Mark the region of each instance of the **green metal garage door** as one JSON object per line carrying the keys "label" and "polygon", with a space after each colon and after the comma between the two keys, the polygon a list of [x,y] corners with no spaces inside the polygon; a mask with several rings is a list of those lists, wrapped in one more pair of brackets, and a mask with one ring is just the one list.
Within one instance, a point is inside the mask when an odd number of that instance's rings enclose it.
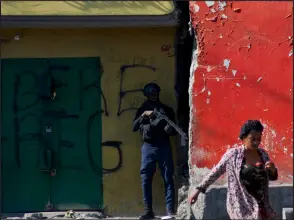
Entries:
{"label": "green metal garage door", "polygon": [[[55,59],[2,59],[2,66],[2,153],[1,157],[2,163],[2,212],[24,212],[54,210],[93,210],[102,208],[102,173],[101,124],[100,63],[98,58],[57,58]],[[54,90],[57,95],[53,98]]]}

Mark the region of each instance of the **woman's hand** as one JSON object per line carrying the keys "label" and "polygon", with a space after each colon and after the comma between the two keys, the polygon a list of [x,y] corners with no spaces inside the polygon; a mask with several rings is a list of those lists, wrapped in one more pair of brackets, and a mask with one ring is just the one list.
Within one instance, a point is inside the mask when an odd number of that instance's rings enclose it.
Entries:
{"label": "woman's hand", "polygon": [[276,172],[276,168],[273,162],[271,161],[267,161],[265,164],[265,169],[268,170],[273,174]]}
{"label": "woman's hand", "polygon": [[197,188],[196,191],[193,192],[188,198],[188,203],[191,205],[193,205],[197,200],[200,193],[200,192]]}

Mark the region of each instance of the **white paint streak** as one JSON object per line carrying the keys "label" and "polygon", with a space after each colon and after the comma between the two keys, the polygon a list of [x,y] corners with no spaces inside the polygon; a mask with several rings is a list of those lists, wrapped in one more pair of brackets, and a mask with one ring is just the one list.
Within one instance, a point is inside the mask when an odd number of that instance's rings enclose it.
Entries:
{"label": "white paint streak", "polygon": [[199,12],[200,8],[198,4],[194,4],[194,12],[197,12],[195,13]]}
{"label": "white paint streak", "polygon": [[211,91],[208,91],[208,96],[212,95],[211,94]]}
{"label": "white paint streak", "polygon": [[287,138],[283,136],[281,140],[282,141],[286,139]]}
{"label": "white paint streak", "polygon": [[290,51],[288,56],[291,57],[293,54],[293,49],[290,50],[292,51]]}
{"label": "white paint streak", "polygon": [[210,103],[210,99],[206,99],[206,104],[209,104]]}
{"label": "white paint streak", "polygon": [[290,155],[293,159],[293,153],[292,153]]}
{"label": "white paint streak", "polygon": [[215,1],[205,1],[206,5],[209,7],[213,6],[215,3]]}
{"label": "white paint streak", "polygon": [[216,11],[216,10],[212,8],[209,10],[213,13],[217,12]]}
{"label": "white paint streak", "polygon": [[257,83],[261,81],[263,78],[264,77],[259,77],[257,81]]}
{"label": "white paint streak", "polygon": [[207,72],[209,72],[217,67],[207,66]]}
{"label": "white paint streak", "polygon": [[229,59],[225,59],[223,62],[223,66],[227,67],[226,68],[226,71],[228,71],[230,64],[230,60]]}
{"label": "white paint streak", "polygon": [[223,36],[221,33],[219,37],[220,39],[224,37]]}
{"label": "white paint streak", "polygon": [[224,10],[227,5],[226,2],[223,2],[219,1],[218,5],[218,9],[222,11]]}
{"label": "white paint streak", "polygon": [[276,135],[276,131],[274,130],[271,131],[273,137],[274,137],[278,136]]}
{"label": "white paint streak", "polygon": [[237,88],[238,87],[240,87],[242,86],[238,83],[236,83]]}
{"label": "white paint streak", "polygon": [[220,80],[244,80],[244,76],[243,78],[237,77],[206,77],[207,80],[211,80],[215,79]]}
{"label": "white paint streak", "polygon": [[224,14],[223,15],[222,13],[221,18],[226,19],[229,17]]}
{"label": "white paint streak", "polygon": [[200,94],[205,92],[206,90],[206,88],[204,86],[201,91],[198,93],[194,95],[197,96]]}
{"label": "white paint streak", "polygon": [[245,76],[242,78],[245,80],[248,78]]}
{"label": "white paint streak", "polygon": [[236,76],[237,70],[232,70],[233,77],[234,76]]}

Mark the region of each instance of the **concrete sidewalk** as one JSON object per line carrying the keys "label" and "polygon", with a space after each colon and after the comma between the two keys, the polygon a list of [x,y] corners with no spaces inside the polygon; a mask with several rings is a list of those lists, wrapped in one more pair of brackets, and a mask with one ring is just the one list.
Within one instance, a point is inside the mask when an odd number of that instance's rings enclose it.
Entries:
{"label": "concrete sidewalk", "polygon": [[[18,213],[12,214],[3,214],[1,220],[23,219],[37,220],[44,219],[48,220],[51,219],[106,219],[110,220],[127,219],[138,219],[138,216],[128,217],[121,217],[105,216],[100,212],[79,212],[69,211],[67,212],[44,212],[34,213],[16,214]],[[160,219],[165,216],[156,216],[155,219]]]}

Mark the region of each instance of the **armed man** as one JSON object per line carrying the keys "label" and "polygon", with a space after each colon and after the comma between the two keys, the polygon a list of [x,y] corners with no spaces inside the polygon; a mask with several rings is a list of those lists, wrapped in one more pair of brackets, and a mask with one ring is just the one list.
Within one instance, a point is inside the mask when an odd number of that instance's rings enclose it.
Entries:
{"label": "armed man", "polygon": [[152,206],[152,182],[153,176],[156,170],[156,161],[158,164],[164,181],[167,218],[173,218],[175,213],[174,208],[175,195],[174,190],[174,181],[173,179],[174,171],[172,153],[169,137],[177,134],[173,127],[166,123],[166,121],[159,117],[156,117],[154,111],[160,112],[160,114],[165,114],[171,121],[175,122],[175,114],[173,109],[161,103],[159,99],[160,87],[155,83],[150,83],[145,86],[143,92],[147,99],[138,110],[133,123],[133,131],[135,132],[139,130],[142,136],[143,142],[141,153],[141,169],[140,169],[142,184],[143,196],[145,211],[138,219],[154,219],[154,214]]}

